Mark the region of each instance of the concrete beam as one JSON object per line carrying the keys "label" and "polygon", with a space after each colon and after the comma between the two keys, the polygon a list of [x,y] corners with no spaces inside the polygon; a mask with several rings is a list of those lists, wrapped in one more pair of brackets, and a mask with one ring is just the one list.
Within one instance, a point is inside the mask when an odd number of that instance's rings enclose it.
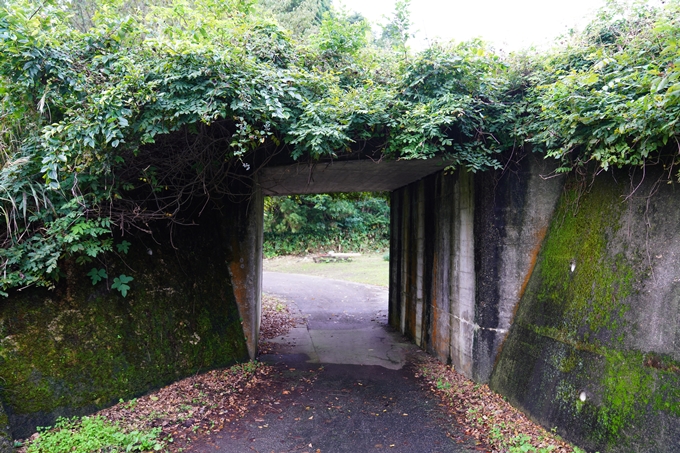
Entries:
{"label": "concrete beam", "polygon": [[259,174],[259,184],[264,195],[283,195],[346,192],[374,192],[391,191],[409,184],[444,169],[448,165],[441,157],[424,160],[376,161],[368,159],[345,161],[322,162],[310,164],[306,163],[299,163],[291,165],[263,168]]}

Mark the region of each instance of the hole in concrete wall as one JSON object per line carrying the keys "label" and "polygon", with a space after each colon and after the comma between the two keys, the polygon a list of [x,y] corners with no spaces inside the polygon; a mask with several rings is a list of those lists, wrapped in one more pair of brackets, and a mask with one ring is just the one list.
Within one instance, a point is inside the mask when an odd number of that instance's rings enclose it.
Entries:
{"label": "hole in concrete wall", "polygon": [[368,192],[355,192],[357,193],[310,194],[264,197],[264,236],[263,253],[266,259],[277,256],[315,256],[320,260],[320,256],[334,254],[338,256],[325,256],[326,262],[335,262],[353,258],[337,254],[344,253],[359,253],[383,251],[389,248],[389,193],[385,192],[372,193]]}

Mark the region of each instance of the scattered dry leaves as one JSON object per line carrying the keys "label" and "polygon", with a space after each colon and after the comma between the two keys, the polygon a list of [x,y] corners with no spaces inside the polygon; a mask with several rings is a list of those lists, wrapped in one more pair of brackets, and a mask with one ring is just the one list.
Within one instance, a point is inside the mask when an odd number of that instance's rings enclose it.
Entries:
{"label": "scattered dry leaves", "polygon": [[294,316],[286,301],[271,295],[262,294],[262,307],[261,311],[262,315],[260,333],[259,354],[270,354],[275,352],[275,344],[266,341],[278,337],[284,336],[299,323],[304,321],[298,317]]}
{"label": "scattered dry leaves", "polygon": [[446,366],[431,356],[424,354],[418,354],[418,359],[416,376],[424,378],[430,391],[438,396],[444,406],[449,412],[465,429],[465,433],[473,437],[486,446],[485,450],[495,453],[507,452],[509,448],[518,444],[531,445],[535,450],[548,449],[553,453],[572,453],[577,452],[572,445],[530,420],[527,416],[504,400],[502,396],[494,392],[486,385],[477,384],[458,373],[450,366]]}
{"label": "scattered dry leaves", "polygon": [[[98,412],[97,414],[111,421],[119,424],[124,431],[147,430],[154,428],[161,428],[160,438],[166,442],[166,452],[177,452],[203,434],[219,431],[227,423],[242,417],[259,402],[251,397],[265,384],[272,367],[250,362],[225,369],[214,370],[181,380],[150,394],[124,402]],[[17,453],[25,453],[24,448]]]}

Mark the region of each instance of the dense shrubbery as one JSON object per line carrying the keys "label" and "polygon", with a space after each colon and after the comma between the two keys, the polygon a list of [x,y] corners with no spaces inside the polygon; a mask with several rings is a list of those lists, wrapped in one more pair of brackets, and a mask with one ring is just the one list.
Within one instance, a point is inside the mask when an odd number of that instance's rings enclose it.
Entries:
{"label": "dense shrubbery", "polygon": [[624,10],[612,2],[583,33],[570,37],[566,45],[550,53],[501,58],[481,42],[435,45],[415,56],[408,53],[408,1],[398,2],[398,8],[380,39],[374,40],[362,19],[328,11],[325,0],[308,0],[274,11],[279,19],[295,24],[294,5],[303,5],[317,32],[308,39],[295,38],[265,13],[255,0],[158,0],[151,3],[134,0],[89,0],[81,2],[10,0],[0,6],[0,291],[33,285],[51,286],[60,276],[60,263],[68,257],[88,266],[115,248],[113,231],[148,230],[150,221],[188,222],[200,220],[198,214],[232,195],[258,171],[257,156],[281,152],[300,160],[330,158],[368,148],[387,158],[426,158],[438,153],[447,155],[453,164],[473,171],[502,167],[506,159],[521,155],[525,145],[563,161],[562,172],[594,162],[601,167],[663,164],[671,175],[677,174],[680,106],[680,64],[678,56],[680,2],[672,0],[659,10],[641,4]]}
{"label": "dense shrubbery", "polygon": [[389,204],[386,196],[357,193],[355,194],[337,194],[305,195],[268,198],[265,202],[264,233],[264,253],[267,257],[290,254],[299,254],[322,251],[380,251],[389,247]]}
{"label": "dense shrubbery", "polygon": [[548,155],[561,159],[563,172],[593,161],[602,169],[625,166],[641,167],[651,164],[663,164],[671,176],[679,175],[677,167],[680,148],[680,1],[668,1],[663,9],[656,9],[643,2],[635,3],[632,8],[625,8],[612,1],[583,32],[572,37],[567,46],[548,55],[535,57],[534,71],[525,78],[530,84],[525,103],[535,117],[526,123],[522,135]]}

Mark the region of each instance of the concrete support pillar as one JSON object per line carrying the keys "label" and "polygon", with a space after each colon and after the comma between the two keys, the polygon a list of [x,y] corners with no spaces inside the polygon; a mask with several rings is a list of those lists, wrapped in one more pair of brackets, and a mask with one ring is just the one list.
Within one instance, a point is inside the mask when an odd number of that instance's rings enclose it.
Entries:
{"label": "concrete support pillar", "polygon": [[467,376],[482,383],[488,380],[511,323],[515,308],[531,274],[558,196],[563,185],[560,178],[541,178],[552,170],[550,163],[528,156],[507,172],[487,172],[475,174],[462,170],[447,174],[439,173],[392,192],[392,225],[390,283],[390,323],[424,349],[450,363]]}
{"label": "concrete support pillar", "polygon": [[231,223],[238,226],[231,237],[231,245],[232,257],[229,264],[229,271],[231,276],[234,293],[238,308],[250,358],[254,359],[257,355],[261,315],[262,257],[263,227],[263,197],[259,186],[255,184],[251,196],[231,206],[230,213],[238,217],[238,221]]}
{"label": "concrete support pillar", "polygon": [[474,187],[472,174],[460,171],[454,187],[452,242],[452,265],[449,277],[451,284],[451,306],[449,315],[451,320],[451,342],[450,347],[452,364],[460,371],[469,377],[472,373],[473,361],[473,349],[475,305],[475,269],[474,252],[475,248],[474,225]]}
{"label": "concrete support pillar", "polygon": [[416,291],[415,298],[416,303],[414,325],[415,333],[414,338],[416,345],[422,346],[424,333],[423,329],[424,297],[425,255],[424,257],[426,239],[425,234],[425,192],[423,180],[418,183],[415,225],[416,248],[415,291]]}
{"label": "concrete support pillar", "polygon": [[392,196],[392,218],[390,309],[390,323],[420,346],[446,361],[452,361],[457,368],[468,375],[472,372],[475,304],[474,217],[474,191],[473,176],[466,172],[458,172],[452,176],[436,175],[396,191]]}

